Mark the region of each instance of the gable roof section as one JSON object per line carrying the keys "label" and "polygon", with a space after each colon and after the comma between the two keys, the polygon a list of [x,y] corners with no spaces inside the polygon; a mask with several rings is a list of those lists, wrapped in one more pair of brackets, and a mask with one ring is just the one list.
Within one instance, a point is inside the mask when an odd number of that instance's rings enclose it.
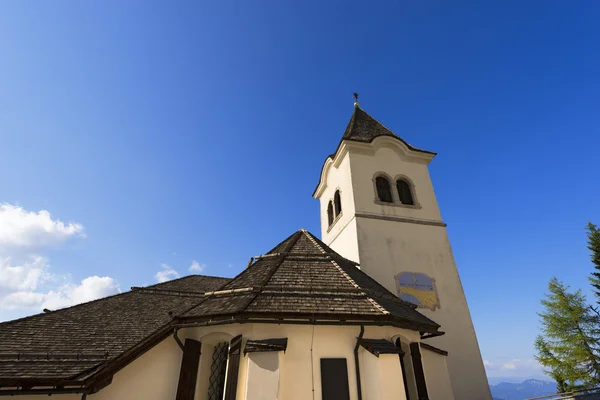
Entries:
{"label": "gable roof section", "polygon": [[355,263],[342,257],[310,233],[301,229],[289,237],[264,256],[260,257],[244,271],[222,287],[219,291],[209,295],[195,307],[179,316],[176,320],[181,324],[226,318],[257,320],[261,318],[296,319],[308,321],[323,320],[352,320],[400,326],[424,332],[437,332],[439,325],[418,312],[412,304],[402,301],[359,269]]}
{"label": "gable roof section", "polygon": [[6,322],[0,324],[0,387],[15,384],[40,384],[47,383],[82,384],[93,375],[137,348],[140,344],[159,336],[161,340],[172,331],[170,313],[176,315],[194,306],[199,300],[198,296],[183,296],[173,293],[179,291],[200,293],[217,289],[230,279],[193,275],[187,277],[151,286],[151,291],[135,290],[63,309]]}

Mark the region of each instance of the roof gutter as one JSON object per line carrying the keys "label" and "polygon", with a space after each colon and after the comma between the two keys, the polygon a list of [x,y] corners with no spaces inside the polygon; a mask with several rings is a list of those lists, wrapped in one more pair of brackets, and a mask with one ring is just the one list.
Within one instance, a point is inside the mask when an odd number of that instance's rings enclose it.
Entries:
{"label": "roof gutter", "polygon": [[184,345],[181,340],[180,340],[178,336],[178,332],[179,328],[175,327],[177,328],[174,328],[173,335],[174,340],[175,340],[182,351],[184,350]]}
{"label": "roof gutter", "polygon": [[361,340],[362,340],[364,333],[364,325],[360,325],[360,331],[354,350],[355,368],[356,372],[357,390],[357,398],[358,400],[362,400],[362,392],[360,375],[359,360],[358,352]]}
{"label": "roof gutter", "polygon": [[85,399],[90,391],[90,389],[81,387],[83,388],[60,388],[38,389],[16,389],[0,390],[0,396],[30,395],[49,395],[47,396],[62,394],[82,394],[82,400],[86,400]]}
{"label": "roof gutter", "polygon": [[337,316],[323,315],[320,320],[316,320],[308,315],[279,314],[271,315],[259,315],[261,314],[241,315],[231,314],[220,318],[201,319],[187,318],[178,318],[174,321],[174,325],[179,328],[196,327],[240,323],[238,324],[251,323],[278,324],[321,325],[356,326],[362,325],[367,326],[392,326],[405,329],[420,331],[424,338],[432,337],[425,335],[439,336],[444,334],[444,332],[436,331],[437,327],[424,325],[417,323],[402,323],[394,320],[387,315],[386,318],[362,319],[352,319],[352,315],[344,319]]}

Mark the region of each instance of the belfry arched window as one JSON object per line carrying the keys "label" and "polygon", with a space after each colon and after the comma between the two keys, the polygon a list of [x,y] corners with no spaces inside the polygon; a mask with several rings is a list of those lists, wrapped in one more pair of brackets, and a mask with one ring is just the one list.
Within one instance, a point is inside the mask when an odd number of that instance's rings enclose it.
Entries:
{"label": "belfry arched window", "polygon": [[410,184],[406,180],[402,179],[397,179],[396,184],[397,190],[400,202],[403,204],[414,205],[414,201]]}
{"label": "belfry arched window", "polygon": [[331,226],[334,220],[334,212],[333,203],[334,202],[330,201],[327,208],[328,224],[330,226]]}
{"label": "belfry arched window", "polygon": [[376,182],[376,187],[378,199],[382,202],[391,203],[393,202],[392,194],[389,180],[382,176],[376,178],[375,184]]}
{"label": "belfry arched window", "polygon": [[342,210],[341,199],[340,191],[338,189],[335,193],[334,197],[335,215],[336,219],[339,216]]}

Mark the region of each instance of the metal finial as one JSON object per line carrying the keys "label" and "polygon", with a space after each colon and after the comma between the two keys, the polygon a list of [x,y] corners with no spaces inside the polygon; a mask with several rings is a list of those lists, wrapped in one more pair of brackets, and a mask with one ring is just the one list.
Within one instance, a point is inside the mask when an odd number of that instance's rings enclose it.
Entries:
{"label": "metal finial", "polygon": [[353,96],[355,100],[354,105],[355,109],[357,107],[359,107],[359,103],[358,100],[359,94],[355,92],[354,91]]}

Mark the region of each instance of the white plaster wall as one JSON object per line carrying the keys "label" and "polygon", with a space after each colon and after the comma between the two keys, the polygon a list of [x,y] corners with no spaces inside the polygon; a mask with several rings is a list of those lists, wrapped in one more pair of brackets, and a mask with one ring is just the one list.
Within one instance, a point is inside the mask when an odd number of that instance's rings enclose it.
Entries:
{"label": "white plaster wall", "polygon": [[397,354],[382,354],[378,357],[370,353],[361,347],[359,351],[359,359],[361,371],[361,383],[363,387],[363,400],[407,400],[406,398],[399,358]]}
{"label": "white plaster wall", "polygon": [[381,376],[381,385],[386,388],[381,399],[384,400],[406,400],[401,368],[398,355],[394,354],[381,354],[379,357]]}
{"label": "white plaster wall", "polygon": [[359,350],[359,358],[361,378],[362,392],[364,400],[378,400],[383,399],[381,383],[381,374],[379,362],[379,359],[361,347]]}
{"label": "white plaster wall", "polygon": [[427,383],[429,399],[432,400],[454,400],[452,388],[447,369],[446,356],[436,353],[421,347],[422,359],[425,378]]}
{"label": "white plaster wall", "polygon": [[[112,383],[97,393],[86,397],[90,400],[156,400],[175,399],[182,356],[182,352],[172,337],[169,337],[120,371],[113,378]],[[53,395],[49,398],[55,400],[80,400],[82,395]],[[48,396],[18,396],[14,399],[25,400],[38,400]]]}
{"label": "white plaster wall", "polygon": [[249,400],[274,400],[278,399],[279,383],[279,352],[260,352],[258,353],[249,353],[246,357],[248,365],[248,373],[246,385],[246,394],[244,399]]}
{"label": "white plaster wall", "polygon": [[[288,400],[304,400],[313,398],[313,388],[315,400],[321,399],[320,358],[346,358],[348,370],[348,380],[351,400],[357,400],[355,367],[354,358],[354,348],[360,330],[359,326],[322,326],[300,325],[252,324],[235,324],[211,327],[189,328],[180,331],[180,337],[190,337],[201,341],[209,335],[214,335],[216,331],[221,335],[235,336],[242,333],[244,341],[251,339],[262,339],[288,337],[288,345],[285,354],[280,352],[279,375],[279,391],[278,398]],[[364,338],[382,338],[391,340],[399,334],[411,341],[419,341],[419,336],[418,332],[389,327],[374,327],[366,326]],[[237,395],[237,399],[244,399],[247,385],[248,356],[241,356]],[[403,381],[398,367],[398,378],[393,382],[385,383],[384,389],[392,392],[396,391],[397,380]]]}
{"label": "white plaster wall", "polygon": [[441,307],[433,311],[423,308],[417,310],[441,325],[445,335],[427,340],[433,345],[449,352],[448,366],[456,399],[490,399],[491,396],[473,324],[448,240],[445,228],[432,226],[362,218],[358,218],[358,232],[361,269],[394,293],[397,293],[394,276],[403,271],[422,272],[432,277],[435,281]]}
{"label": "white plaster wall", "polygon": [[[347,155],[342,158],[338,168],[333,165],[329,168],[325,179],[326,187],[319,198],[320,204],[321,226],[322,239],[327,245],[344,229],[342,228],[352,220],[354,213],[354,202],[352,196],[352,181],[351,177],[349,156]],[[341,215],[329,229],[327,209],[330,200],[333,200],[336,190],[340,190],[342,209]]]}
{"label": "white plaster wall", "polygon": [[[304,400],[313,398],[317,400],[321,399],[320,358],[347,358],[348,380],[351,400],[357,400],[356,377],[354,358],[354,349],[360,329],[358,326],[331,326],[252,324],[235,324],[209,327],[187,328],[179,331],[179,338],[190,338],[202,341],[202,351],[196,399],[205,399],[206,387],[201,382],[208,378],[210,367],[210,353],[208,349],[211,344],[242,334],[245,340],[288,337],[288,346],[285,353],[279,351],[279,383],[278,398],[288,400]],[[113,383],[95,394],[88,396],[88,400],[164,400],[175,399],[181,363],[182,352],[172,337],[169,337],[116,374],[113,379]],[[403,398],[402,378],[398,357],[394,355],[382,355],[379,359],[379,383],[382,395],[381,399]],[[418,332],[389,327],[373,327],[367,326],[363,337],[392,340],[399,335],[411,341],[419,341]],[[237,399],[245,399],[247,384],[248,356],[241,356],[237,393]],[[58,400],[79,400],[82,395],[53,395],[52,398]],[[25,396],[17,398],[27,400],[39,400],[39,396]],[[369,385],[368,379],[370,368],[367,367],[363,385]]]}
{"label": "white plaster wall", "polygon": [[347,221],[342,231],[337,234],[337,236],[329,235],[329,239],[332,242],[324,242],[336,252],[357,263],[360,263],[358,241],[356,218],[352,217],[351,221]]}

